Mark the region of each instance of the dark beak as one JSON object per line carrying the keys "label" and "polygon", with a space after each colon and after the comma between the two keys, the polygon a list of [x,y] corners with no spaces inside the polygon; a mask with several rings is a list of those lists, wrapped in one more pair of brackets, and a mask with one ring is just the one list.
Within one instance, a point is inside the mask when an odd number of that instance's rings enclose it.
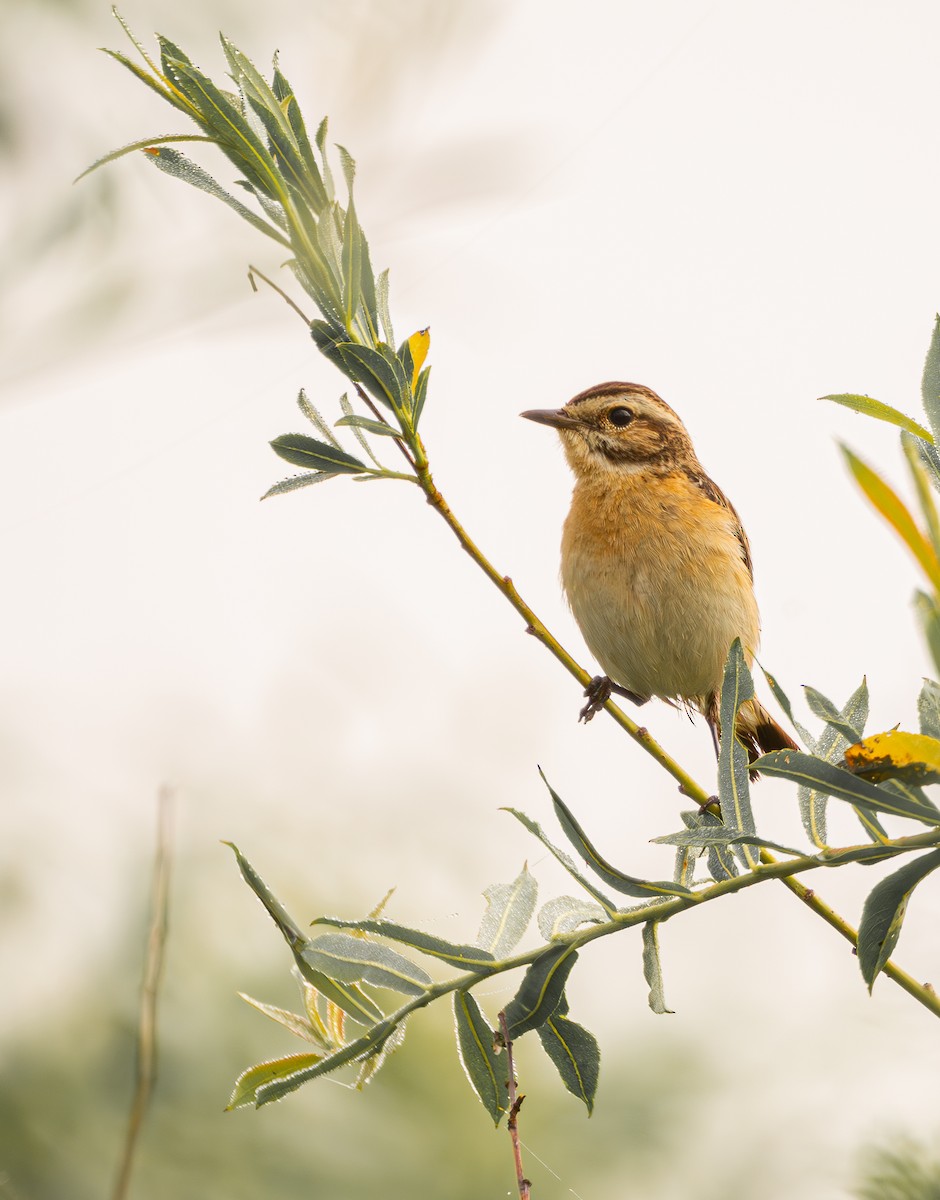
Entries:
{"label": "dark beak", "polygon": [[578,427],[579,422],[564,409],[526,410],[519,415],[535,422],[561,429]]}

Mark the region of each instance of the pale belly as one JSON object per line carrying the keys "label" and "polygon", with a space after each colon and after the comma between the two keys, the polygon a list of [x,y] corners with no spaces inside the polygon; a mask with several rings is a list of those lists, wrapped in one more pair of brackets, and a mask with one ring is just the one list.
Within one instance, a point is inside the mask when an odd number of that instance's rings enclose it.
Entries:
{"label": "pale belly", "polygon": [[725,660],[733,640],[740,636],[749,662],[758,646],[759,620],[750,575],[743,561],[731,524],[711,525],[690,539],[662,526],[645,537],[624,530],[619,538],[602,540],[580,537],[566,525],[563,547],[562,580],[570,606],[588,646],[605,673],[618,684],[639,695],[690,700],[706,697],[720,688]]}

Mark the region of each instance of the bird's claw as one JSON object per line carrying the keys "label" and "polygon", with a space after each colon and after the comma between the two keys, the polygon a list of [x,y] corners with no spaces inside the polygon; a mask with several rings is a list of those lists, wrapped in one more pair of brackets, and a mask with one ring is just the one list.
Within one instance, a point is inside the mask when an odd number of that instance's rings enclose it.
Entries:
{"label": "bird's claw", "polygon": [[602,709],[612,694],[613,684],[607,676],[595,676],[583,693],[589,702],[579,711],[579,721],[586,723],[593,719],[594,715]]}

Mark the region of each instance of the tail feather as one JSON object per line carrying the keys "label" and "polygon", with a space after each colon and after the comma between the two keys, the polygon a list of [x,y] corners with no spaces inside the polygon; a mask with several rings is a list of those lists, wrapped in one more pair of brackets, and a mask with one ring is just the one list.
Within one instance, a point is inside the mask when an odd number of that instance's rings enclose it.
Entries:
{"label": "tail feather", "polygon": [[739,710],[735,726],[735,734],[747,750],[749,761],[753,762],[763,754],[778,750],[798,750],[797,744],[773,718],[756,698],[746,702]]}

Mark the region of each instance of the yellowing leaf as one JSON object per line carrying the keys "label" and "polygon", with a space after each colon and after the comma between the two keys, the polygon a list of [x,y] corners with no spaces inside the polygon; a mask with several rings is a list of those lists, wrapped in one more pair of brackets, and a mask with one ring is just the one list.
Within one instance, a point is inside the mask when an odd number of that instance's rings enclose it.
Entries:
{"label": "yellowing leaf", "polygon": [[408,344],[413,360],[413,372],[411,386],[414,392],[418,376],[427,356],[430,343],[430,332],[428,327],[411,335],[408,340]]}
{"label": "yellowing leaf", "polygon": [[921,566],[935,591],[940,592],[940,561],[929,540],[918,527],[907,506],[885,480],[858,458],[847,447],[841,446],[849,468],[861,489],[872,504],[894,528]]}
{"label": "yellowing leaf", "polygon": [[899,730],[893,730],[868,737],[846,749],[844,755],[846,767],[857,775],[877,783],[889,778],[899,778],[918,785],[940,782],[940,741],[927,735],[910,733]]}

